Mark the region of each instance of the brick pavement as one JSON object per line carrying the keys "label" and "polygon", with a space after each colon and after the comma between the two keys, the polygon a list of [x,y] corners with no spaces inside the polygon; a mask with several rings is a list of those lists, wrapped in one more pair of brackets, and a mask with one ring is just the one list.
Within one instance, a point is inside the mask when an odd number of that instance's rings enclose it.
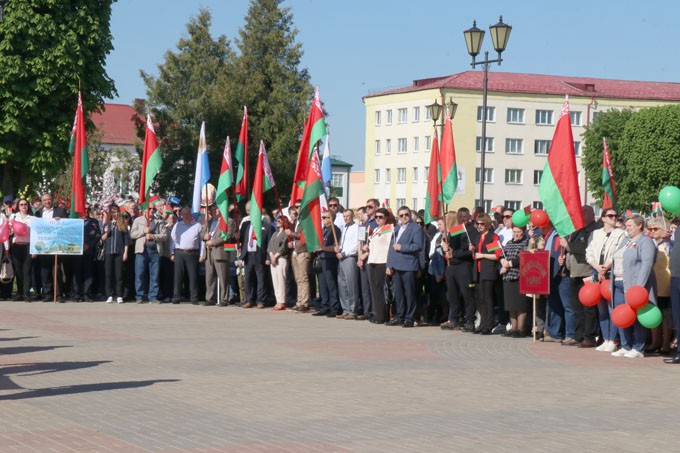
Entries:
{"label": "brick pavement", "polygon": [[0,452],[233,452],[556,451],[680,451],[680,436],[675,414],[680,398],[675,389],[680,367],[665,366],[658,356],[636,361],[596,352],[494,336],[483,337],[431,328],[404,329],[269,310],[174,305],[9,303],[0,303]]}

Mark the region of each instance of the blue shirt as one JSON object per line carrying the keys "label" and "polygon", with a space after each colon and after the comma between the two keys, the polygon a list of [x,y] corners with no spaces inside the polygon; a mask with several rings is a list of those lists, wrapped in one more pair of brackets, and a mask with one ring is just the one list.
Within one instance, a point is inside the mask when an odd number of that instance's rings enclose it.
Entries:
{"label": "blue shirt", "polygon": [[188,224],[183,221],[178,222],[173,228],[171,233],[170,252],[171,255],[175,253],[175,249],[190,250],[194,250],[198,251],[200,247],[201,235],[202,226],[197,222],[193,220]]}

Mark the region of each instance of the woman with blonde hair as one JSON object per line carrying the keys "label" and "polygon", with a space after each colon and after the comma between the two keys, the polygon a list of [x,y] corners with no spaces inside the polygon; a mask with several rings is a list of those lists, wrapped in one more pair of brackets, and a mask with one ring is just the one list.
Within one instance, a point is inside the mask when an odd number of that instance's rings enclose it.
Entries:
{"label": "woman with blonde hair", "polygon": [[671,246],[668,233],[667,222],[662,218],[657,217],[649,220],[647,230],[650,236],[657,248],[657,253],[653,268],[657,284],[657,305],[663,314],[663,318],[661,326],[651,329],[652,337],[651,345],[644,351],[647,353],[658,353],[669,356],[672,332],[672,323],[670,305],[670,287],[671,275],[669,266]]}
{"label": "woman with blonde hair", "polygon": [[114,296],[118,304],[124,303],[123,296],[124,277],[123,272],[123,262],[127,261],[128,255],[129,233],[127,224],[120,212],[120,208],[116,205],[112,204],[104,215],[104,233],[101,238],[104,243],[105,253],[105,281],[107,298],[106,303],[113,303]]}

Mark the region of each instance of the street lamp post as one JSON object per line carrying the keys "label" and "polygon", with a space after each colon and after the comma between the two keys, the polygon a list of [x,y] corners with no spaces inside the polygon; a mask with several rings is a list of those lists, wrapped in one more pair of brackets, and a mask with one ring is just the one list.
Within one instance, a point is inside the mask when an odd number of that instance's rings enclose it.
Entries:
{"label": "street lamp post", "polygon": [[485,168],[487,111],[488,83],[488,69],[490,63],[498,63],[499,66],[502,61],[501,54],[505,50],[512,28],[510,25],[503,23],[502,16],[500,16],[499,22],[489,27],[492,38],[494,48],[498,54],[497,59],[489,60],[489,51],[484,51],[484,61],[476,62],[476,56],[480,53],[485,31],[476,27],[476,21],[473,21],[473,27],[464,31],[464,35],[468,52],[472,57],[471,66],[483,65],[484,75],[483,84],[481,154],[480,189],[480,200],[479,205],[484,209]]}
{"label": "street lamp post", "polygon": [[[442,112],[442,105],[438,104],[437,99],[435,99],[434,103],[426,106],[434,123],[434,127],[436,132],[437,121],[441,118],[439,117],[442,116],[441,120],[440,129],[440,137],[444,136],[443,135],[444,119]],[[458,104],[454,102],[453,98],[449,98],[447,106],[450,113],[451,119],[453,119],[457,110]],[[442,96],[442,102],[445,102],[443,94]]]}

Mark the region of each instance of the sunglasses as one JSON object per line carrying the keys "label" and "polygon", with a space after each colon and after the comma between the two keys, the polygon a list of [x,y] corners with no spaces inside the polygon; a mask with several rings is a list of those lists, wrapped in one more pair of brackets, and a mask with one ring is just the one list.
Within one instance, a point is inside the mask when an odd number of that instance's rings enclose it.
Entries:
{"label": "sunglasses", "polygon": [[503,215],[504,220],[505,219],[509,219],[512,218],[512,215]]}
{"label": "sunglasses", "polygon": [[321,219],[326,220],[330,220],[330,217],[324,217]]}
{"label": "sunglasses", "polygon": [[615,214],[608,214],[603,217],[611,218],[615,218],[618,216]]}
{"label": "sunglasses", "polygon": [[403,213],[398,215],[400,216],[398,217],[403,218],[410,217],[410,213]]}
{"label": "sunglasses", "polygon": [[369,209],[373,209],[377,208],[375,206],[367,205],[366,208]]}
{"label": "sunglasses", "polygon": [[28,206],[28,203],[19,203],[19,206]]}
{"label": "sunglasses", "polygon": [[647,229],[651,232],[655,232],[660,230],[660,228],[656,227],[652,227]]}
{"label": "sunglasses", "polygon": [[338,204],[336,203],[332,203],[327,206],[331,207],[338,207]]}
{"label": "sunglasses", "polygon": [[375,218],[378,219],[383,219],[386,217],[383,215],[376,215]]}
{"label": "sunglasses", "polygon": [[476,222],[476,225],[479,226],[486,226],[486,223],[482,222]]}

